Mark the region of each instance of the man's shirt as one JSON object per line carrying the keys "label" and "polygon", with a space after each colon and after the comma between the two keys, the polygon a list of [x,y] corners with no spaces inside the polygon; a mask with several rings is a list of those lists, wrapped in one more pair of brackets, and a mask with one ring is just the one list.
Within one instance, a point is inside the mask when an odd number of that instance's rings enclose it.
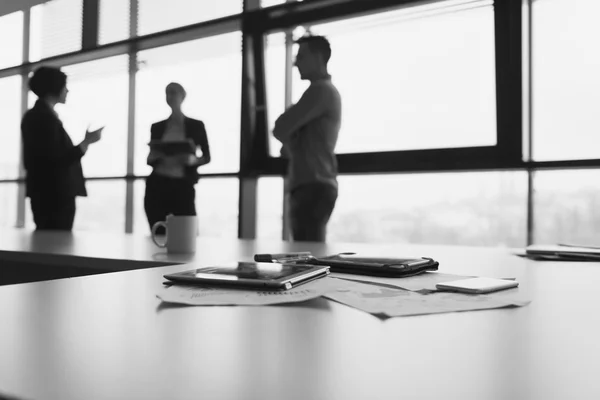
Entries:
{"label": "man's shirt", "polygon": [[282,142],[284,151],[289,158],[287,190],[291,191],[300,186],[311,183],[324,183],[337,187],[337,176],[338,170],[336,157],[334,152],[341,124],[341,97],[328,75],[325,79],[313,81],[299,101],[280,116],[276,122],[273,132],[274,136]]}

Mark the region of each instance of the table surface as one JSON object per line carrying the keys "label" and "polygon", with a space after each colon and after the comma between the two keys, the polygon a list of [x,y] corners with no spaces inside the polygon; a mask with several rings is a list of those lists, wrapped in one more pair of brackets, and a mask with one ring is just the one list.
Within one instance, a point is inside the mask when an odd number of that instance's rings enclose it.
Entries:
{"label": "table surface", "polygon": [[[190,263],[75,278],[0,287],[0,395],[26,399],[380,399],[600,399],[600,340],[600,263],[540,262],[519,258],[507,249],[407,245],[321,244],[198,238],[197,254],[171,256],[156,248],[148,237],[84,232],[70,233],[45,233],[0,229],[0,251],[38,255],[41,261],[49,254],[123,260]],[[265,306],[207,307],[166,306],[154,296],[162,286],[162,275],[200,265],[236,260],[250,260],[255,252],[308,251],[321,255],[353,250],[365,254],[430,256],[440,261],[440,272],[498,277],[516,277],[533,301],[527,307],[383,319],[322,298],[294,305]]]}

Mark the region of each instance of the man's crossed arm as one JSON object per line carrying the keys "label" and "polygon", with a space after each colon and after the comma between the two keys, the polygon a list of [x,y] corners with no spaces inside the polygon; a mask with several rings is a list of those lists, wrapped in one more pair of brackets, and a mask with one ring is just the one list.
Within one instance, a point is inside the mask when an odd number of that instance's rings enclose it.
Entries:
{"label": "man's crossed arm", "polygon": [[302,127],[311,121],[321,116],[326,111],[327,99],[325,93],[321,88],[311,85],[302,96],[301,99],[287,110],[276,120],[273,132],[274,137],[283,143],[288,143],[293,134]]}

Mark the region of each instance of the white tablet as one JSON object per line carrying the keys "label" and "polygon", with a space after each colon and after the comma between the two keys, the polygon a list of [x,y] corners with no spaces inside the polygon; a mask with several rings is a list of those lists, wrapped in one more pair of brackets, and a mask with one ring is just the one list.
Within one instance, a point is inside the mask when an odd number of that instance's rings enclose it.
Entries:
{"label": "white tablet", "polygon": [[518,282],[513,280],[509,280],[490,278],[479,277],[475,278],[472,278],[440,283],[436,284],[437,289],[441,290],[459,292],[475,294],[488,293],[506,289],[513,288],[518,286]]}

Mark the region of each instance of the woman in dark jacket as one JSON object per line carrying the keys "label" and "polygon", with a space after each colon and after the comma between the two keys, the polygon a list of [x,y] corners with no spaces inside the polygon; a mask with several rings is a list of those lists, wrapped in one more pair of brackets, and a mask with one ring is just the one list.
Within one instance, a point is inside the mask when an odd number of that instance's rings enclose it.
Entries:
{"label": "woman in dark jacket", "polygon": [[68,91],[66,85],[67,77],[60,69],[51,67],[39,67],[29,81],[29,87],[38,98],[33,108],[25,113],[21,125],[24,165],[26,172],[26,194],[30,199],[33,216],[37,230],[72,230],[75,213],[75,196],[87,196],[81,165],[81,159],[90,145],[100,140],[102,128],[94,131],[87,131],[84,140],[75,147],[53,108],[58,103],[65,104]]}
{"label": "woman in dark jacket", "polygon": [[[150,228],[158,221],[164,221],[168,214],[181,215],[196,215],[194,186],[198,180],[197,168],[210,162],[210,151],[205,127],[202,121],[189,118],[183,114],[181,107],[186,95],[185,89],[179,83],[170,83],[166,88],[166,101],[172,111],[168,119],[153,124],[151,128],[151,141],[180,141],[188,139],[192,141],[197,151],[198,146],[203,154],[200,158],[195,154],[166,155],[154,149],[151,150],[147,160],[148,165],[153,166],[153,171],[147,179],[144,203],[146,213]],[[165,232],[158,229],[158,233]]]}

